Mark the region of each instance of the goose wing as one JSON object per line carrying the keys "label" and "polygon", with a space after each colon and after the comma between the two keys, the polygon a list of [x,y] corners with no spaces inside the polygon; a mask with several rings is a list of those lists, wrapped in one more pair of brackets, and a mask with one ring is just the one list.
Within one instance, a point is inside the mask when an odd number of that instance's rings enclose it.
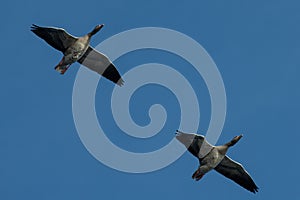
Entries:
{"label": "goose wing", "polygon": [[250,191],[254,193],[258,192],[258,188],[248,173],[243,167],[242,165],[236,162],[229,158],[230,157],[225,156],[224,158],[215,169],[218,172],[228,178],[232,180],[241,186]]}
{"label": "goose wing", "polygon": [[90,46],[89,46],[87,50],[83,56],[78,60],[79,63],[96,72],[115,83],[120,86],[123,85],[124,82],[121,77],[119,73],[114,65],[107,57]]}
{"label": "goose wing", "polygon": [[76,42],[77,38],[71,35],[61,28],[51,27],[41,27],[34,24],[31,27],[31,31],[44,40],[50,45],[54,48],[62,52],[65,52],[69,46],[70,46]]}

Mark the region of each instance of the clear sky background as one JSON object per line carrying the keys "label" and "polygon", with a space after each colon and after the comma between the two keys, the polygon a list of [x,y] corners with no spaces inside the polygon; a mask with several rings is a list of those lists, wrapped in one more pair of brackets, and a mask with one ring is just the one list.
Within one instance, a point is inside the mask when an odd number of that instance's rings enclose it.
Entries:
{"label": "clear sky background", "polygon": [[[290,198],[299,196],[300,180],[299,167],[300,162],[299,149],[300,129],[299,125],[300,99],[299,85],[300,63],[300,2],[295,0],[249,1],[230,0],[226,1],[147,1],[57,1],[13,1],[2,1],[0,11],[1,32],[0,115],[0,199],[12,200],[21,199],[146,199],[232,199],[277,199]],[[44,26],[53,26],[62,27],[72,34],[79,36],[87,33],[97,24],[105,24],[104,28],[93,38],[91,44],[95,46],[105,39],[122,31],[134,28],[150,26],[170,28],[181,32],[193,38],[205,48],[217,64],[226,88],[228,109],[224,129],[218,143],[222,144],[242,132],[245,137],[228,153],[232,158],[242,163],[252,176],[260,189],[256,196],[215,172],[211,172],[198,182],[192,181],[191,176],[198,165],[197,160],[187,152],[176,162],[161,170],[145,174],[129,174],[108,168],[93,157],[82,144],[76,131],[72,115],[72,90],[79,64],[74,64],[63,77],[53,69],[63,56],[29,31],[32,23]],[[114,124],[107,106],[109,95],[113,86],[108,80],[100,79],[96,100],[104,104],[97,104],[97,113],[103,115],[99,119],[109,133],[108,137],[120,147],[136,152],[143,152],[163,146],[174,137],[174,131],[178,128],[179,118],[178,104],[170,92],[158,86],[146,86],[134,95],[131,109],[133,117],[138,124],[148,124],[147,105],[159,102],[164,105],[171,116],[160,134],[147,140],[136,139],[123,134]],[[129,54],[117,60],[116,64],[121,74],[138,64],[157,62],[179,68],[184,62],[177,57],[163,52],[149,50]],[[194,82],[193,87],[198,88],[201,105],[201,119],[199,132],[206,133],[210,116],[209,97],[202,80],[196,79],[192,73],[183,72]]]}

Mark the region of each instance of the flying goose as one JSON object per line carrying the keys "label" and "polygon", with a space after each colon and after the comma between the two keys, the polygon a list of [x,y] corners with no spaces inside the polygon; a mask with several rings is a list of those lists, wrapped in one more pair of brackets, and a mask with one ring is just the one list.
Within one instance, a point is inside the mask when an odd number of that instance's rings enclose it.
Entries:
{"label": "flying goose", "polygon": [[93,48],[89,45],[91,37],[97,33],[104,25],[97,25],[92,31],[85,35],[81,37],[75,37],[68,33],[62,28],[50,27],[41,27],[34,24],[31,27],[31,31],[44,40],[50,45],[54,48],[60,51],[64,54],[63,58],[55,68],[59,72],[63,75],[70,66],[70,65],[77,61],[92,70],[96,72],[120,86],[124,83],[119,73],[112,62],[104,55]]}
{"label": "flying goose", "polygon": [[[180,141],[181,143],[185,145],[189,152],[199,159],[200,165],[198,169],[193,173],[192,178],[198,181],[208,172],[214,169],[221,174],[230,179],[251,192],[255,193],[258,192],[258,188],[248,173],[243,167],[240,163],[234,161],[227,156],[226,155],[228,148],[234,145],[241,139],[242,135],[236,136],[229,142],[223,145],[219,146],[214,146],[208,143],[205,138],[201,135],[184,133],[177,130],[176,133],[176,139]],[[201,152],[201,148],[205,147],[209,149],[208,153],[204,156]]]}

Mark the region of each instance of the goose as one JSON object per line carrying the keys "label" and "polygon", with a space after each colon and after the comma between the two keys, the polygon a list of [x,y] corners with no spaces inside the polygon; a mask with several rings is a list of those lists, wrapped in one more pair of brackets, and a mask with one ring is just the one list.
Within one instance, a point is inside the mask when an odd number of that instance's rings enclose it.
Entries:
{"label": "goose", "polygon": [[65,31],[64,29],[55,27],[43,27],[33,24],[31,25],[31,31],[39,37],[47,42],[51,46],[56,49],[62,52],[64,56],[55,68],[55,70],[59,72],[63,75],[67,70],[73,63],[77,62],[98,73],[113,82],[120,86],[123,85],[123,81],[119,73],[114,65],[107,57],[90,46],[90,41],[91,37],[97,33],[104,25],[97,25],[92,31],[81,37],[77,37],[73,36]]}
{"label": "goose", "polygon": [[[214,146],[208,143],[203,135],[185,133],[177,130],[176,133],[176,139],[186,147],[191,154],[198,158],[200,165],[198,169],[193,173],[192,178],[197,181],[198,181],[208,172],[214,169],[219,173],[232,180],[244,188],[248,190],[253,193],[258,192],[258,188],[249,174],[244,168],[241,164],[233,160],[226,155],[228,149],[237,143],[242,137],[242,135],[236,136],[229,142],[223,145],[218,146]],[[208,153],[204,154],[202,150],[204,148],[208,149]]]}

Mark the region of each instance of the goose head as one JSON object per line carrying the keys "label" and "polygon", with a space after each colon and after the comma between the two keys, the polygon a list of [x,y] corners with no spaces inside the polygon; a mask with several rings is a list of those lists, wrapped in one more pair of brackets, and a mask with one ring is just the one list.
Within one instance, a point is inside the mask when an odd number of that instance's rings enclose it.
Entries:
{"label": "goose head", "polygon": [[238,135],[240,136],[235,136],[231,141],[225,144],[226,146],[230,147],[236,144],[243,136],[244,135]]}
{"label": "goose head", "polygon": [[105,25],[103,24],[99,25],[98,25],[89,33],[88,34],[90,37],[97,33],[99,30],[100,32],[100,29]]}

